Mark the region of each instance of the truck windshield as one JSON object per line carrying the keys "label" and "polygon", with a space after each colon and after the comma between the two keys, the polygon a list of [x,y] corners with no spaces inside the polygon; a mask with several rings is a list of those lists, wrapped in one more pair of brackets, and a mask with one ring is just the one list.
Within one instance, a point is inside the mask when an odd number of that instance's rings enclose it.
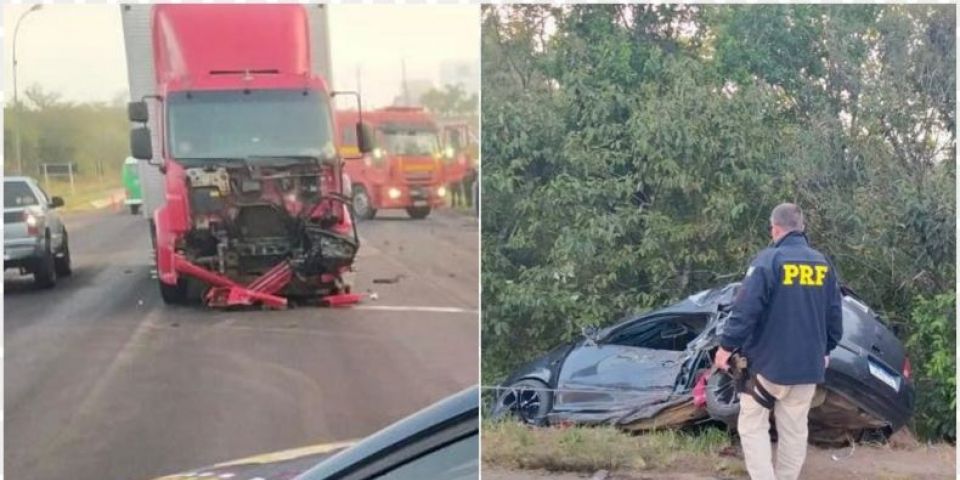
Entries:
{"label": "truck windshield", "polygon": [[439,152],[440,150],[436,132],[431,130],[406,130],[390,129],[381,131],[383,140],[384,146],[388,154],[399,155],[424,156],[433,155]]}
{"label": "truck windshield", "polygon": [[309,156],[323,159],[335,156],[336,152],[333,142],[331,119],[327,99],[314,92],[302,90],[251,90],[246,93],[239,91],[202,91],[173,93],[168,98],[168,125],[169,139],[168,148],[175,159],[244,159],[252,157]]}

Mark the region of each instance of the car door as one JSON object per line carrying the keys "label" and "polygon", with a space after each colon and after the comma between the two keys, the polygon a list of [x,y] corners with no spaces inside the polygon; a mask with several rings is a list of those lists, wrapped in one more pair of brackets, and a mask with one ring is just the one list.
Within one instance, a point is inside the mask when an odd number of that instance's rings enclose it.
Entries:
{"label": "car door", "polygon": [[[595,344],[588,341],[580,344],[570,352],[560,370],[557,382],[558,391],[554,399],[554,411],[602,412],[623,409],[630,409],[661,402],[672,394],[686,354],[683,350],[669,350],[645,347],[646,341],[641,340],[631,345],[609,342],[610,337]],[[648,327],[650,331],[637,337],[659,340],[662,334],[670,332],[671,323],[676,317],[669,316],[640,319],[633,325],[628,325],[624,328]]]}

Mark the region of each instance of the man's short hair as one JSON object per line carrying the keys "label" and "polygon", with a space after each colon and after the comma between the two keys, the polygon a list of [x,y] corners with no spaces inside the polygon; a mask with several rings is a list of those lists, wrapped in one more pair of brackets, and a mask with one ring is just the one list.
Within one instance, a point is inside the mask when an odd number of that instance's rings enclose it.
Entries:
{"label": "man's short hair", "polygon": [[804,231],[804,218],[800,207],[792,203],[782,203],[774,208],[771,214],[771,223],[788,231]]}

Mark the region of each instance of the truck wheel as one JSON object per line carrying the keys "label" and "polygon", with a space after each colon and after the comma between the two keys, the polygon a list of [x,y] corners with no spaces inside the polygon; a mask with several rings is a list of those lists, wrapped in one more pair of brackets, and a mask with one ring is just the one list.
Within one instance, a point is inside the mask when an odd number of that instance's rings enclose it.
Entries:
{"label": "truck wheel", "polygon": [[158,283],[160,288],[161,297],[165,304],[172,305],[181,305],[186,303],[187,297],[187,283],[182,279],[178,279],[177,283],[173,285],[169,285],[158,279]]}
{"label": "truck wheel", "polygon": [[49,238],[48,236],[44,252],[41,257],[36,260],[36,265],[33,273],[35,285],[41,288],[51,288],[56,285],[57,275],[55,265],[55,259],[51,250]]}
{"label": "truck wheel", "polygon": [[431,207],[410,207],[406,209],[409,216],[414,219],[424,219],[429,215],[431,211]]}
{"label": "truck wheel", "polygon": [[369,220],[375,217],[377,210],[373,208],[371,200],[367,191],[362,185],[355,185],[352,187],[353,191],[353,209],[358,218],[365,220]]}
{"label": "truck wheel", "polygon": [[133,215],[138,215],[140,211],[140,205],[136,204],[131,204],[129,207],[130,213]]}
{"label": "truck wheel", "polygon": [[59,256],[54,258],[55,271],[58,276],[68,276],[72,274],[71,258],[68,239],[68,235],[66,229],[63,232],[63,240]]}

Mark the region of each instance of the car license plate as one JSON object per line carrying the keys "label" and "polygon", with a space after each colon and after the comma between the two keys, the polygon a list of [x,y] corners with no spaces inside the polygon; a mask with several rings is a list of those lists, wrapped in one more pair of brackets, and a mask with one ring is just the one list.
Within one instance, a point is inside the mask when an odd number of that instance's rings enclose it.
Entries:
{"label": "car license plate", "polygon": [[428,202],[425,200],[416,200],[413,202],[413,206],[417,207],[426,206],[427,206]]}
{"label": "car license plate", "polygon": [[885,384],[891,387],[895,391],[899,391],[900,382],[900,378],[888,372],[888,370],[872,361],[868,360],[869,370],[871,374]]}

